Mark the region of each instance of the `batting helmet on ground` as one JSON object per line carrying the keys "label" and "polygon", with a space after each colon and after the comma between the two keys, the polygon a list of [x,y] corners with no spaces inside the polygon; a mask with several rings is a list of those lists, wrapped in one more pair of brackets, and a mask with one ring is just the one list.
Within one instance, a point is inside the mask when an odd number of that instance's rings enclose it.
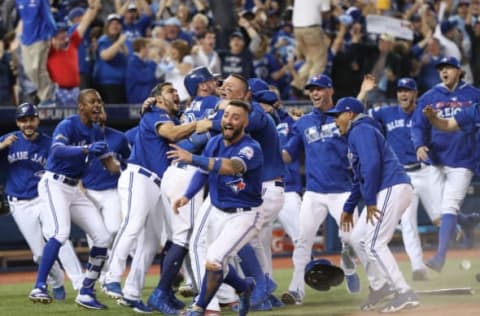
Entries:
{"label": "batting helmet on ground", "polygon": [[199,84],[203,82],[204,82],[216,79],[215,78],[214,76],[208,68],[204,66],[200,67],[198,67],[193,69],[185,76],[184,83],[186,89],[191,97],[195,97],[197,94],[197,89]]}
{"label": "batting helmet on ground", "polygon": [[25,102],[27,103],[23,103],[17,107],[16,114],[16,119],[19,119],[25,117],[38,117],[39,115],[37,107],[35,105]]}
{"label": "batting helmet on ground", "polygon": [[344,273],[342,269],[338,267],[333,265],[329,260],[325,259],[317,259],[319,260],[314,260],[308,263],[305,268],[305,277],[304,277],[306,284],[307,284],[314,289],[320,291],[328,291],[331,286],[336,286],[342,283],[344,277]]}

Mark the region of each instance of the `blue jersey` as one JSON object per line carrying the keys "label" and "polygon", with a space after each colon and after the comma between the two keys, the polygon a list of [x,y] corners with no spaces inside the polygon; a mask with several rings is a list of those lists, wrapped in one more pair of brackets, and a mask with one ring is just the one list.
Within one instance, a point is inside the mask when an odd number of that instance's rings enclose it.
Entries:
{"label": "blue jersey", "polygon": [[416,149],[421,146],[426,146],[430,149],[428,154],[431,160],[434,165],[443,165],[455,168],[466,168],[473,171],[475,167],[475,151],[476,145],[475,132],[443,132],[433,128],[422,112],[426,105],[431,105],[435,110],[439,110],[441,118],[451,118],[462,109],[469,107],[474,103],[480,102],[480,91],[472,86],[460,81],[455,90],[451,92],[442,84],[437,85],[425,93],[418,101],[418,105],[413,116],[412,133],[412,138]]}
{"label": "blue jersey", "polygon": [[21,43],[24,45],[30,45],[38,41],[48,41],[56,33],[56,27],[55,23],[48,0],[16,0],[17,9],[22,21],[23,29],[21,36]]}
{"label": "blue jersey", "polygon": [[[82,180],[83,186],[88,189],[97,190],[104,190],[116,188],[118,183],[119,174],[113,174],[106,170],[99,159],[94,159],[88,167]],[[130,148],[127,137],[121,132],[109,127],[104,128],[105,140],[109,146],[110,151],[111,151],[116,159],[123,165],[124,165],[130,154]]]}
{"label": "blue jersey", "polygon": [[347,142],[346,138],[341,136],[335,122],[335,118],[326,115],[318,109],[314,109],[309,113],[300,118],[293,126],[292,135],[284,148],[289,154],[293,160],[297,160],[303,148],[305,155],[306,190],[321,193],[338,193],[350,191],[351,185],[351,173],[347,156]]}
{"label": "blue jersey", "polygon": [[158,177],[162,177],[164,172],[170,164],[170,160],[166,156],[166,152],[170,149],[168,140],[158,135],[157,130],[158,126],[165,123],[171,122],[177,125],[179,123],[176,119],[172,119],[166,111],[155,106],[149,111],[145,112],[139,124],[139,127],[128,163],[139,165],[146,168],[151,171],[156,173]]}
{"label": "blue jersey", "polygon": [[[265,161],[268,162],[263,168],[262,181],[270,181],[285,175],[285,166],[282,158],[279,138],[274,121],[271,116],[267,114],[257,102],[252,102],[252,111],[249,116],[249,121],[246,130],[261,146]],[[215,116],[212,122],[212,128],[218,132],[221,132],[221,120],[224,110],[220,110],[215,113]]]}
{"label": "blue jersey", "polygon": [[144,60],[135,53],[130,56],[128,60],[126,71],[125,83],[127,102],[131,104],[140,104],[148,98],[152,89],[154,88],[158,81],[155,76],[156,64],[153,60]]}
{"label": "blue jersey", "polygon": [[216,106],[220,100],[217,96],[210,95],[212,96],[204,96],[206,97],[197,96],[191,101],[190,105],[183,114],[184,116],[182,122],[192,122],[207,117],[213,113]]}
{"label": "blue jersey", "polygon": [[104,141],[105,139],[104,134],[100,126],[94,123],[91,128],[81,123],[79,115],[73,115],[61,121],[54,130],[52,138],[53,139],[52,148],[48,156],[47,165],[46,170],[73,178],[78,179],[82,178],[85,170],[90,161],[87,155],[83,153],[74,157],[67,159],[58,156],[53,149],[54,146],[62,145],[71,146],[81,146],[93,143],[97,141]]}
{"label": "blue jersey", "polygon": [[138,132],[139,127],[138,125],[128,130],[124,133],[126,137],[131,148],[132,148],[135,142],[135,139]]}
{"label": "blue jersey", "polygon": [[237,159],[241,161],[245,168],[245,173],[236,175],[221,175],[211,172],[209,174],[209,188],[211,204],[220,209],[233,208],[256,207],[262,204],[262,168],[264,160],[260,145],[254,140],[250,136],[246,135],[237,142],[228,146],[224,145],[223,135],[218,135],[209,140],[205,148],[203,155],[207,157],[219,157],[231,159]]}
{"label": "blue jersey", "polygon": [[106,61],[100,58],[100,54],[103,50],[107,49],[113,45],[114,41],[105,35],[103,35],[98,39],[96,55],[96,60],[94,66],[93,77],[97,84],[105,85],[109,84],[116,85],[124,85],[126,76],[126,72],[128,61],[128,56],[123,53],[119,52],[110,60]]}
{"label": "blue jersey", "polygon": [[348,156],[354,175],[352,190],[350,195],[344,206],[344,211],[353,213],[354,209],[362,196],[367,205],[376,205],[377,201],[377,194],[382,190],[395,185],[403,183],[410,183],[410,179],[402,166],[393,150],[379,129],[378,123],[370,117],[362,115],[354,120],[348,133]]}
{"label": "blue jersey", "polygon": [[48,154],[51,144],[51,138],[41,132],[37,138],[32,141],[25,139],[21,131],[16,131],[0,137],[0,142],[2,142],[9,136],[13,134],[17,137],[17,140],[0,152],[0,156],[6,156],[8,162],[6,184],[5,189],[5,193],[10,196],[16,197],[20,199],[31,199],[38,196],[37,185],[44,170],[47,160]]}
{"label": "blue jersey", "polygon": [[[286,165],[286,170],[284,178],[285,188],[285,192],[296,192],[300,194],[302,191],[302,184],[300,172],[300,164],[299,159],[297,159]],[[279,135],[280,145],[281,147],[285,146],[291,136],[292,138],[292,127],[295,122],[291,116],[286,112],[282,109],[278,109],[277,112],[280,118],[281,122],[277,126],[277,131]]]}
{"label": "blue jersey", "polygon": [[416,152],[411,137],[411,129],[413,112],[407,113],[402,110],[400,106],[386,106],[382,107],[377,107],[370,111],[371,116],[375,119],[382,125],[385,136],[388,142],[392,147],[394,151],[403,165],[408,165],[417,163]]}

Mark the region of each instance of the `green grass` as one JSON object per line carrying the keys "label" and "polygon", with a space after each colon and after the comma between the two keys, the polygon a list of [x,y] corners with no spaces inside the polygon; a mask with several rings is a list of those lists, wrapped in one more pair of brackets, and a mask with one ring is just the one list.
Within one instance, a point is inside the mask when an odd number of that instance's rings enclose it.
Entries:
{"label": "green grass", "polygon": [[[77,307],[73,301],[76,294],[68,284],[67,300],[63,302],[55,302],[49,305],[33,304],[26,298],[33,284],[23,284],[0,285],[0,315],[10,316],[43,315],[47,316],[62,315],[76,316],[89,315],[133,315],[134,313],[128,309],[121,307],[98,290],[98,296],[101,301],[108,305],[109,309],[105,311],[90,311]],[[443,274],[430,273],[430,280],[425,282],[412,282],[410,269],[406,262],[402,262],[401,266],[408,281],[415,290],[461,287],[473,287],[476,291],[475,295],[461,296],[420,296],[422,306],[413,315],[421,315],[421,308],[437,307],[445,306],[445,311],[455,303],[456,308],[464,304],[478,306],[478,314],[480,314],[480,283],[475,280],[475,274],[480,271],[480,257],[471,258],[472,268],[467,271],[459,269],[459,259],[451,259],[446,265]],[[304,304],[300,306],[289,306],[282,309],[276,309],[270,312],[252,313],[252,315],[279,316],[302,315],[306,316],[333,315],[349,315],[359,312],[358,307],[368,293],[365,277],[361,268],[360,273],[362,281],[362,292],[355,295],[350,295],[346,292],[344,283],[326,292],[318,292],[308,288]],[[291,276],[291,269],[278,269],[274,274],[279,286],[276,294],[280,295],[287,287]],[[157,281],[154,276],[150,276],[147,281],[146,287],[144,291],[144,298],[146,299]],[[225,312],[221,315],[235,315],[231,312]],[[453,313],[453,316],[462,316],[462,313]]]}

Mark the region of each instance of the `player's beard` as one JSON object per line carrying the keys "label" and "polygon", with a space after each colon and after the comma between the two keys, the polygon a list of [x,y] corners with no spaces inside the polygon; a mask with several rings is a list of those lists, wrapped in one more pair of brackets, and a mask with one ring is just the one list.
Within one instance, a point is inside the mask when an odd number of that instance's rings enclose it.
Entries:
{"label": "player's beard", "polygon": [[229,129],[225,129],[225,125],[222,129],[222,131],[223,137],[226,141],[231,142],[236,139],[241,135],[242,131],[242,129],[241,128],[237,129],[231,126],[232,125],[228,125],[226,126],[230,128]]}

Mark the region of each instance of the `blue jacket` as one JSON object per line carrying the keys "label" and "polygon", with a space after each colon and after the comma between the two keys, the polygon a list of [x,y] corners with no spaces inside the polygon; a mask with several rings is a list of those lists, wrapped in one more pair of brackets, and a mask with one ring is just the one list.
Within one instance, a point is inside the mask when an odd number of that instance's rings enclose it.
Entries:
{"label": "blue jacket", "polygon": [[378,123],[370,117],[361,114],[353,121],[347,136],[348,138],[348,156],[354,175],[352,190],[348,199],[345,203],[344,208],[345,212],[353,213],[354,209],[362,197],[367,205],[377,205],[377,195],[380,191],[398,184],[405,183],[410,183],[410,179],[404,170],[393,150],[384,137],[380,130]]}
{"label": "blue jacket", "polygon": [[149,97],[151,91],[157,83],[157,79],[155,77],[156,64],[150,60],[143,60],[136,54],[132,54],[129,59],[126,71],[125,85],[126,89],[126,95],[128,103],[133,104],[138,104],[144,102],[147,97]]}

